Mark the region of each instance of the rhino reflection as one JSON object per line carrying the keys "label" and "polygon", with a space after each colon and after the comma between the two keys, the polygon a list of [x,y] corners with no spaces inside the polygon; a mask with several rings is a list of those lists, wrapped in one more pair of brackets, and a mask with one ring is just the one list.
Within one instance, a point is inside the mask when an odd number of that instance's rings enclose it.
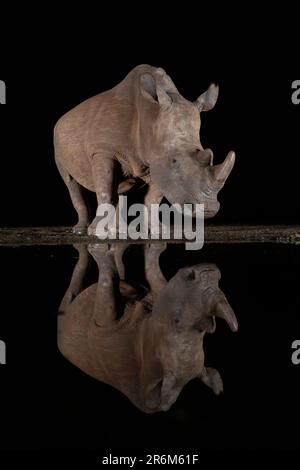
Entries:
{"label": "rhino reflection", "polygon": [[89,251],[98,264],[99,272],[98,282],[82,290],[84,278],[89,262],[88,250],[82,245],[78,247],[80,257],[75,267],[70,285],[61,304],[58,326],[58,343],[60,350],[65,357],[86,373],[114,387],[126,395],[140,410],[147,412],[166,411],[175,402],[184,385],[192,379],[198,377],[218,395],[223,389],[222,379],[216,370],[204,366],[203,338],[206,332],[212,333],[215,329],[215,317],[224,318],[233,331],[237,331],[237,320],[223,293],[218,286],[220,272],[215,265],[204,263],[180,269],[174,277],[167,283],[159,267],[159,256],[163,248],[161,244],[153,244],[145,246],[145,273],[150,289],[139,294],[137,289],[124,281],[124,267],[122,263],[122,257],[125,247],[117,243],[109,249],[106,245],[89,245]]}

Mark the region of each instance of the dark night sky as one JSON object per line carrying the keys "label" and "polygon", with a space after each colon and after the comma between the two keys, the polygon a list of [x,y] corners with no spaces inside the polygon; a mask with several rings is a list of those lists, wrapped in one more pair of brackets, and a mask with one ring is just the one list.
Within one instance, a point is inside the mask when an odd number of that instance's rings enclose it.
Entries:
{"label": "dark night sky", "polygon": [[0,148],[2,159],[0,226],[37,225],[71,225],[76,218],[66,189],[56,169],[53,158],[52,135],[54,124],[61,115],[85,99],[114,86],[137,64],[146,63],[163,67],[185,97],[194,100],[213,81],[220,83],[220,97],[216,108],[203,116],[202,139],[203,145],[214,149],[216,162],[221,162],[229,150],[234,149],[237,154],[236,166],[225,187],[220,194],[221,210],[213,222],[240,223],[300,223],[299,175],[300,145],[298,135],[300,108],[291,103],[291,83],[298,78],[293,52],[288,44],[278,49],[277,44],[269,39],[254,43],[250,34],[248,40],[239,44],[237,33],[233,34],[228,48],[218,39],[214,45],[208,35],[200,34],[195,25],[185,21],[179,26],[158,21],[157,28],[151,23],[146,25],[136,22],[134,28],[110,29],[103,19],[96,29],[86,21],[92,21],[93,11],[79,21],[70,21],[66,24],[57,17],[49,32],[43,22],[36,22],[31,35],[27,30],[16,42],[12,41],[13,35],[6,37],[7,50],[3,50],[1,77],[7,84],[7,105],[0,108],[1,135]]}
{"label": "dark night sky", "polygon": [[[185,98],[193,100],[213,82],[220,84],[220,97],[216,108],[203,116],[201,138],[203,145],[213,149],[219,163],[231,149],[237,152],[236,165],[219,197],[221,209],[213,223],[300,223],[300,142],[299,135],[300,107],[291,103],[291,83],[300,77],[298,56],[299,32],[298,16],[291,10],[286,19],[280,6],[280,18],[275,20],[276,5],[268,9],[269,18],[251,11],[244,2],[240,13],[235,4],[231,19],[228,1],[226,18],[214,3],[212,13],[207,14],[199,2],[193,2],[190,6],[172,3],[166,16],[162,14],[162,4],[140,4],[132,13],[127,1],[122,8],[114,2],[112,12],[106,12],[102,4],[71,4],[65,18],[61,8],[52,1],[49,9],[46,5],[14,5],[13,15],[7,18],[1,5],[0,54],[0,79],[7,83],[7,105],[0,107],[0,153],[1,157],[0,226],[72,225],[77,220],[68,193],[54,163],[52,137],[54,126],[59,117],[82,101],[117,84],[135,66],[142,63],[163,67]],[[57,353],[56,336],[56,312],[75,263],[73,247],[34,247],[30,249],[3,249],[1,261],[2,273],[2,308],[0,338],[8,339],[11,366],[3,369],[7,379],[1,382],[2,409],[0,436],[1,445],[8,448],[93,448],[117,449],[130,455],[131,446],[160,453],[165,443],[172,449],[188,448],[199,449],[199,422],[205,423],[200,431],[205,437],[209,461],[218,454],[210,449],[237,448],[296,448],[299,444],[299,382],[296,369],[290,364],[290,344],[299,334],[298,281],[299,255],[291,246],[267,248],[248,245],[240,248],[229,245],[221,250],[207,245],[192,262],[216,262],[222,273],[221,285],[239,319],[241,333],[235,336],[218,326],[225,349],[216,351],[216,358],[224,369],[228,392],[222,403],[207,394],[201,407],[197,385],[187,388],[177,408],[166,418],[159,414],[147,421],[114,391],[99,383],[98,387]],[[175,249],[164,262],[173,269],[187,260],[176,255]],[[238,459],[236,450],[234,456],[230,455],[230,465]],[[131,268],[136,269],[135,257]]]}

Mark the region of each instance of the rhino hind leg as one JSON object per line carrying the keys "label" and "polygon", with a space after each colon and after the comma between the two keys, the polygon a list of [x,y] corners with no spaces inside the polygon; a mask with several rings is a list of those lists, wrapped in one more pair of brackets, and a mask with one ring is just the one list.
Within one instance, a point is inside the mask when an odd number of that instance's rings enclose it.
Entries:
{"label": "rhino hind leg", "polygon": [[69,191],[70,197],[73,205],[76,211],[78,216],[78,220],[77,224],[73,228],[73,233],[80,235],[85,234],[90,223],[89,210],[87,202],[84,196],[82,187],[61,165],[57,164],[60,173]]}
{"label": "rhino hind leg", "polygon": [[89,254],[85,245],[81,244],[74,244],[73,247],[77,250],[79,257],[72,274],[70,284],[64,296],[59,308],[59,314],[63,314],[68,307],[76,297],[80,294],[84,287],[84,279],[88,270],[89,262]]}
{"label": "rhino hind leg", "polygon": [[[91,166],[92,166],[92,170],[94,185],[96,189],[96,194],[97,198],[98,208],[103,204],[113,204],[113,191],[115,172],[115,162],[113,158],[105,152],[101,152],[93,155]],[[97,227],[103,216],[99,215],[97,210],[96,216],[88,228],[88,234],[94,236],[97,234]]]}

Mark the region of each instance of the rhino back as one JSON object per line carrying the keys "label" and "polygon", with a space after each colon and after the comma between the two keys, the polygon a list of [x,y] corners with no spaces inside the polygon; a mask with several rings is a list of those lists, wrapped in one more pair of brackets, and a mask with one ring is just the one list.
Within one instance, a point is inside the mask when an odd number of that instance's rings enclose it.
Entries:
{"label": "rhino back", "polygon": [[93,320],[94,305],[97,291],[97,284],[93,284],[78,295],[72,302],[65,312],[58,316],[58,348],[64,357],[87,374],[119,390],[134,402],[138,400],[140,387],[139,362],[134,349],[134,337],[136,333],[136,325],[123,324],[122,321],[107,328],[100,328],[96,326]]}
{"label": "rhino back", "polygon": [[142,73],[150,72],[155,75],[157,69],[146,64],[135,68],[126,76],[124,80],[110,90],[99,94],[81,103],[60,118],[55,127],[54,134],[55,156],[57,164],[67,171],[71,176],[83,186],[90,190],[95,192],[90,162],[94,154],[114,157],[117,153],[135,155],[136,131],[138,127],[137,95],[139,91],[139,78]]}
{"label": "rhino back", "polygon": [[58,316],[58,324],[57,337],[58,347],[62,354],[71,362],[79,368],[84,369],[88,367],[89,355],[87,335],[89,326],[92,316],[94,304],[93,300],[96,294],[97,284],[94,284],[80,293],[71,303],[64,312],[60,312]]}

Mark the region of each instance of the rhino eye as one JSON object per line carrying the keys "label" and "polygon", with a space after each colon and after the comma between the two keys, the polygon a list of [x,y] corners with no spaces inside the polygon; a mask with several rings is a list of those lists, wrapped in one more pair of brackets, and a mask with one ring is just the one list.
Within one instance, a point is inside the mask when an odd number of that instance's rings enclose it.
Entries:
{"label": "rhino eye", "polygon": [[177,161],[176,157],[175,159],[174,157],[172,160],[172,163],[176,163]]}

